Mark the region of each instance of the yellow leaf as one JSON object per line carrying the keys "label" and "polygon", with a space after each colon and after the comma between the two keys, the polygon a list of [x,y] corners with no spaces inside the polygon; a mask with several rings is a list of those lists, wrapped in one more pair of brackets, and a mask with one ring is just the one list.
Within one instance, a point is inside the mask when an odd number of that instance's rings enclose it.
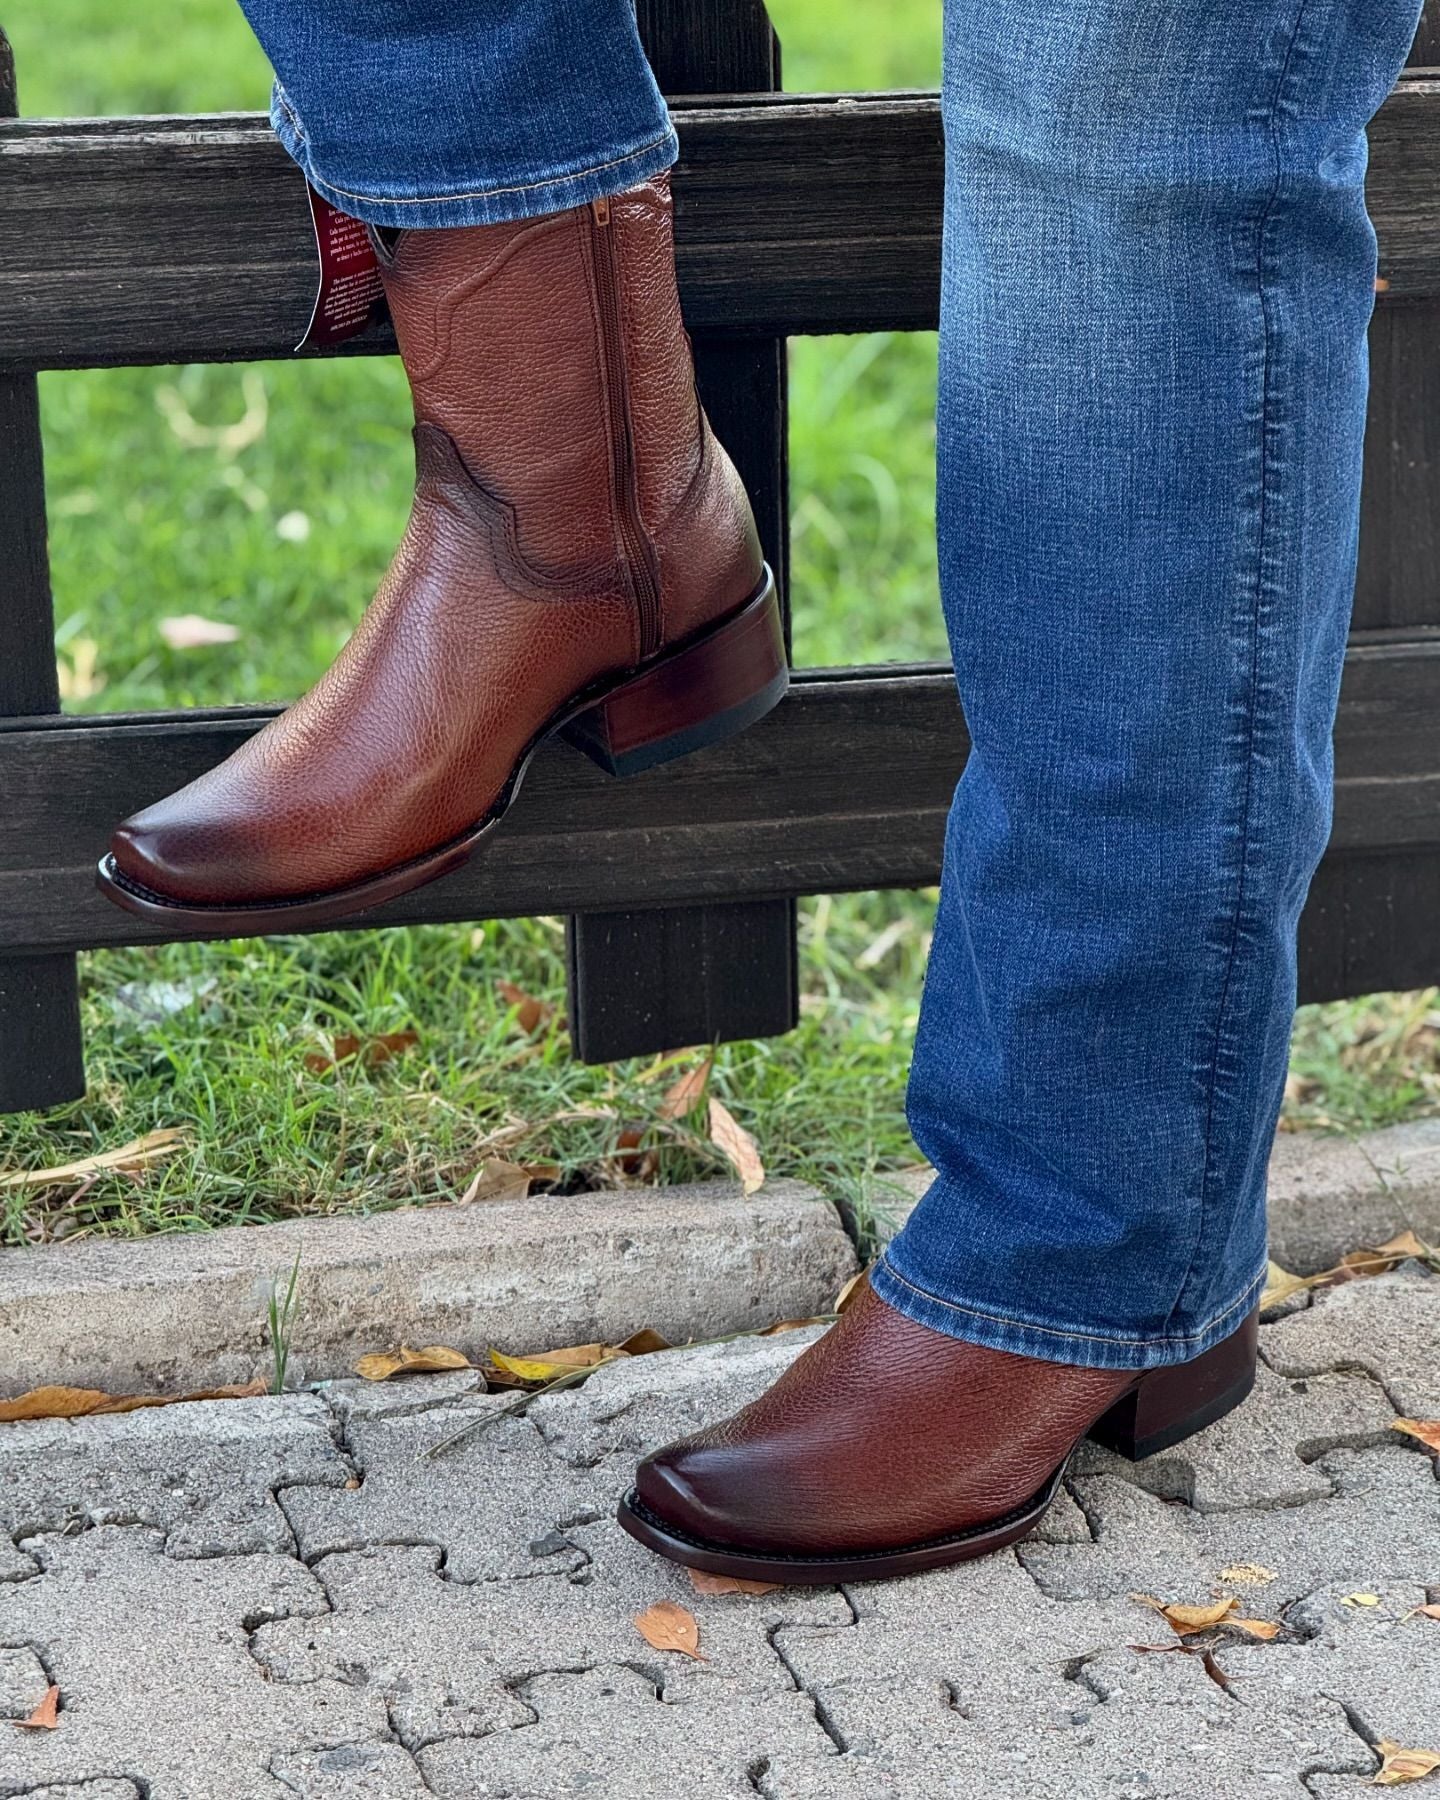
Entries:
{"label": "yellow leaf", "polygon": [[673,1120],[684,1118],[698,1106],[706,1092],[713,1064],[713,1057],[707,1056],[702,1062],[681,1076],[668,1090],[660,1103],[659,1112],[662,1118]]}
{"label": "yellow leaf", "polygon": [[687,1572],[693,1586],[698,1593],[709,1596],[720,1596],[738,1593],[748,1595],[761,1595],[780,1590],[784,1584],[751,1580],[715,1574],[690,1568]]}
{"label": "yellow leaf", "polygon": [[1421,1749],[1407,1749],[1390,1740],[1381,1740],[1376,1747],[1382,1759],[1382,1767],[1374,1778],[1373,1785],[1398,1785],[1418,1780],[1440,1767],[1440,1753]]}
{"label": "yellow leaf", "polygon": [[1238,1603],[1234,1597],[1226,1597],[1205,1605],[1196,1605],[1165,1603],[1149,1595],[1137,1594],[1131,1597],[1159,1611],[1179,1637],[1208,1629],[1220,1623],[1237,1607]]}
{"label": "yellow leaf", "polygon": [[53,1730],[58,1727],[58,1705],[60,1694],[58,1686],[52,1684],[41,1701],[32,1713],[26,1719],[11,1721],[20,1729]]}
{"label": "yellow leaf", "polygon": [[1286,1270],[1272,1260],[1268,1262],[1266,1282],[1259,1303],[1262,1309],[1277,1305],[1294,1294],[1305,1290],[1314,1284],[1315,1277],[1303,1277]]}
{"label": "yellow leaf", "polygon": [[354,1372],[366,1381],[381,1382],[401,1373],[421,1373],[459,1370],[474,1367],[462,1352],[446,1346],[436,1345],[415,1349],[402,1345],[397,1350],[387,1353],[371,1353],[360,1357],[354,1367]]}
{"label": "yellow leaf", "polygon": [[635,1618],[633,1623],[647,1642],[657,1649],[678,1652],[702,1662],[708,1660],[698,1651],[699,1627],[694,1615],[674,1601],[663,1600],[656,1603]]}
{"label": "yellow leaf", "polygon": [[45,1386],[0,1403],[0,1423],[123,1413],[149,1408],[201,1401],[253,1398],[264,1395],[268,1390],[264,1379],[257,1378],[249,1383],[173,1395],[110,1395],[106,1391],[65,1386]]}
{"label": "yellow leaf", "polygon": [[1369,1608],[1379,1607],[1380,1603],[1380,1597],[1372,1593],[1362,1592],[1356,1592],[1344,1597],[1342,1603],[1348,1606],[1355,1606]]}
{"label": "yellow leaf", "polygon": [[67,1164],[35,1170],[19,1170],[0,1173],[0,1190],[28,1186],[46,1186],[87,1179],[94,1174],[111,1169],[139,1169],[175,1151],[183,1145],[184,1133],[180,1128],[166,1128],[150,1132],[114,1150],[95,1154]]}
{"label": "yellow leaf", "polygon": [[531,1171],[493,1157],[484,1159],[457,1204],[464,1207],[473,1204],[526,1199],[528,1197],[533,1176]]}
{"label": "yellow leaf", "polygon": [[753,1137],[739,1124],[719,1100],[712,1096],[709,1102],[709,1133],[712,1141],[721,1151],[740,1177],[744,1194],[748,1196],[758,1190],[765,1182],[765,1170]]}
{"label": "yellow leaf", "polygon": [[1257,1619],[1233,1618],[1225,1621],[1229,1624],[1253,1637],[1267,1642],[1277,1636],[1281,1628],[1278,1623]]}
{"label": "yellow leaf", "polygon": [[489,1358],[496,1368],[525,1382],[547,1382],[580,1369],[597,1367],[621,1353],[616,1348],[599,1343],[544,1352],[532,1357],[509,1356],[492,1348],[488,1351]]}
{"label": "yellow leaf", "polygon": [[1440,1452],[1440,1421],[1430,1421],[1406,1419],[1394,1420],[1391,1428],[1415,1437],[1433,1451]]}
{"label": "yellow leaf", "polygon": [[1267,1585],[1277,1578],[1277,1572],[1257,1563],[1242,1562],[1225,1567],[1220,1573],[1219,1580],[1225,1584],[1251,1587]]}

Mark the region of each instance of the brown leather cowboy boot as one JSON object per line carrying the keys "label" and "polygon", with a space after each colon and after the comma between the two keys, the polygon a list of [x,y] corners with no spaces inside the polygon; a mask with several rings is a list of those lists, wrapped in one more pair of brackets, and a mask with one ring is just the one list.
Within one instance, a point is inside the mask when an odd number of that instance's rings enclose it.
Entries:
{"label": "brown leather cowboy boot", "polygon": [[769,1582],[817,1584],[908,1574],[972,1558],[1017,1541],[1035,1526],[1058,1491],[1070,1453],[1087,1434],[1134,1460],[1171,1446],[1239,1405],[1254,1383],[1259,1313],[1253,1313],[1230,1338],[1190,1363],[1137,1374],[1060,1365],[981,1348],[910,1321],[863,1284],[848,1311],[763,1396],[729,1420],[692,1435],[644,1460],[618,1517],[630,1534],[672,1560],[712,1573]]}
{"label": "brown leather cowboy boot", "polygon": [[724,738],[759,718],[779,700],[788,682],[777,601],[743,487],[701,412],[676,291],[669,184],[663,176],[615,199],[533,220],[482,227],[404,232],[385,254],[384,283],[416,405],[417,487],[409,528],[377,597],[333,667],[309,693],[211,772],[121,824],[99,869],[100,889],[122,906],[182,929],[245,933],[322,923],[376,904],[457,867],[505,811],[538,744],[561,731],[613,774],[631,773]]}

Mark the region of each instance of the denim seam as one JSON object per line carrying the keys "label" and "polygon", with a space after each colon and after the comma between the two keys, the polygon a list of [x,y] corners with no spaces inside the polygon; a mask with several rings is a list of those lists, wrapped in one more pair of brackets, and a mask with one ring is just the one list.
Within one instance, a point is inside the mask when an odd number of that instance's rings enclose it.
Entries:
{"label": "denim seam", "polygon": [[1247,900],[1252,841],[1257,725],[1261,671],[1261,631],[1271,519],[1274,332],[1267,251],[1268,237],[1285,178],[1277,121],[1310,0],[1299,0],[1268,110],[1267,125],[1274,163],[1274,181],[1256,222],[1256,291],[1261,311],[1261,375],[1259,515],[1256,549],[1254,605],[1249,623],[1249,663],[1246,694],[1245,778],[1239,818],[1240,834],[1236,891],[1208,1070],[1205,1128],[1196,1220],[1191,1250],[1169,1316],[1173,1320],[1189,1290],[1204,1242],[1214,1175],[1215,1132],[1221,1059]]}
{"label": "denim seam", "polygon": [[[500,198],[558,187],[604,173],[645,157],[668,142],[673,134],[673,125],[667,124],[666,129],[650,140],[619,157],[556,174],[538,181],[442,194],[402,197],[347,189],[317,171],[313,171],[327,189],[337,195],[368,204],[394,206],[421,206]],[[277,104],[281,107],[299,142],[310,150],[310,141],[302,123],[281,89],[276,95]]]}
{"label": "denim seam", "polygon": [[943,1298],[910,1280],[897,1269],[887,1250],[879,1261],[884,1274],[909,1292],[944,1311],[985,1321],[1015,1331],[1080,1342],[1104,1344],[1130,1348],[1164,1347],[1194,1342],[1209,1335],[1243,1308],[1247,1308],[1264,1286],[1268,1269],[1263,1267],[1232,1304],[1209,1321],[1203,1329],[1181,1335],[1166,1334],[1156,1337],[1129,1337],[1043,1325],[965,1305]]}

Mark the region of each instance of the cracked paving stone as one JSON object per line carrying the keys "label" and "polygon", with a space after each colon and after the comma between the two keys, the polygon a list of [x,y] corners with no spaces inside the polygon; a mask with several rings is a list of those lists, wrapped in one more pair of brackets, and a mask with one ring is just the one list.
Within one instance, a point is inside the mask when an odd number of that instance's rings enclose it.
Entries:
{"label": "cracked paving stone", "polygon": [[778,1756],[758,1785],[768,1800],[904,1800],[921,1793],[966,1800],[1250,1800],[1262,1792],[1302,1800],[1304,1771],[1316,1767],[1365,1769],[1371,1762],[1338,1703],[1314,1695],[1279,1717],[1237,1705],[1208,1677],[1199,1659],[1176,1654],[1148,1655],[1118,1646],[1091,1656],[1070,1676],[1050,1670],[1004,1692],[972,1695],[940,1683],[897,1690],[876,1679],[850,1681],[817,1691],[818,1712],[847,1750],[829,1770]]}
{"label": "cracked paving stone", "polygon": [[286,1795],[302,1796],[302,1800],[405,1800],[430,1793],[412,1757],[397,1744],[358,1743],[276,1756],[269,1769]]}
{"label": "cracked paving stone", "polygon": [[[795,1685],[770,1640],[777,1627],[792,1622],[848,1628],[851,1609],[835,1590],[784,1589],[764,1596],[700,1596],[681,1569],[654,1558],[611,1521],[571,1532],[590,1560],[579,1574],[465,1585],[442,1579],[436,1549],[392,1547],[326,1557],[313,1567],[334,1608],[325,1617],[286,1620],[256,1632],[251,1650],[277,1684],[329,1678],[367,1687],[384,1698],[400,1742],[415,1751],[446,1737],[477,1736],[531,1723],[534,1715],[515,1697],[516,1684],[548,1671],[627,1663],[642,1672],[667,1703],[754,1692],[792,1693]],[[704,1663],[652,1649],[632,1624],[636,1615],[662,1598],[685,1604],[699,1622]]]}
{"label": "cracked paving stone", "polygon": [[10,1537],[0,1531],[0,1583],[23,1580],[35,1575],[38,1567],[33,1559],[21,1552]]}
{"label": "cracked paving stone", "polygon": [[23,1791],[22,1800],[143,1800],[141,1790],[127,1780],[98,1779],[93,1781],[44,1786]]}
{"label": "cracked paving stone", "polygon": [[285,1489],[278,1496],[305,1560],[384,1544],[441,1546],[446,1556],[446,1573],[457,1582],[487,1581],[581,1566],[584,1554],[567,1548],[549,1559],[532,1556],[530,1545],[571,1520],[596,1518],[614,1506],[612,1483],[571,1467],[552,1453],[526,1417],[506,1417],[436,1458],[422,1453],[476,1419],[503,1410],[512,1395],[470,1397],[436,1410],[353,1422],[346,1438],[363,1480],[356,1490]]}
{"label": "cracked paving stone", "polygon": [[[1315,1460],[1329,1449],[1371,1447],[1391,1440],[1394,1410],[1379,1384],[1365,1374],[1332,1372],[1301,1380],[1290,1380],[1261,1363],[1254,1392],[1241,1408],[1174,1448],[1135,1465],[1088,1441],[1078,1449],[1071,1471],[1077,1477],[1101,1473],[1117,1475],[1166,1499],[1180,1499],[1203,1513],[1300,1503],[1330,1495],[1333,1486]],[[1268,1348],[1274,1330],[1262,1330],[1262,1352]]]}
{"label": "cracked paving stone", "polygon": [[275,1755],[388,1736],[384,1707],[377,1699],[332,1681],[297,1689],[268,1682],[248,1649],[248,1634],[269,1620],[324,1611],[325,1595],[309,1571],[292,1559],[267,1554],[179,1560],[164,1554],[161,1533],[147,1528],[102,1526],[75,1537],[45,1537],[33,1543],[44,1573],[5,1592],[4,1633],[34,1648],[62,1691],[58,1730],[13,1734],[0,1769],[0,1795],[14,1796],[46,1783],[83,1782],[104,1774],[133,1780],[149,1800],[274,1800],[284,1794],[266,1768]]}
{"label": "cracked paving stone", "polygon": [[1093,1540],[1089,1522],[1083,1510],[1067,1487],[1062,1489],[1043,1517],[1032,1536],[1034,1540],[1049,1543],[1089,1543]]}
{"label": "cracked paving stone", "polygon": [[1045,1595],[1011,1551],[925,1575],[884,1583],[860,1584],[846,1589],[857,1619],[847,1628],[784,1624],[774,1634],[775,1646],[800,1685],[813,1691],[845,1682],[873,1680],[887,1669],[949,1682],[962,1712],[974,1701],[989,1707],[1013,1701],[1029,1693],[1037,1681],[1057,1679],[1074,1659],[1133,1639],[1144,1618],[1133,1602],[1113,1597],[1077,1606]]}
{"label": "cracked paving stone", "polygon": [[1283,1375],[1301,1377],[1332,1369],[1353,1367],[1364,1368],[1383,1385],[1399,1414],[1415,1418],[1440,1418],[1440,1279],[1412,1265],[1394,1273],[1315,1293],[1311,1306],[1264,1334],[1264,1352],[1269,1363]]}
{"label": "cracked paving stone", "polygon": [[577,1469],[612,1464],[616,1493],[629,1486],[635,1462],[651,1451],[698,1428],[724,1418],[761,1395],[825,1328],[800,1329],[778,1337],[742,1339],[675,1353],[662,1353],[614,1362],[591,1376],[579,1390],[540,1398],[527,1414],[555,1455]]}
{"label": "cracked paving stone", "polygon": [[330,1414],[320,1401],[307,1395],[192,1404],[73,1420],[47,1420],[6,1426],[5,1455],[0,1464],[0,1547],[7,1532],[19,1538],[103,1524],[152,1526],[164,1530],[168,1555],[196,1557],[292,1551],[293,1538],[272,1490],[295,1483],[342,1487],[350,1473],[332,1438]]}
{"label": "cracked paving stone", "polygon": [[1345,1605],[1349,1584],[1339,1583],[1313,1593],[1288,1610],[1285,1623],[1307,1634],[1304,1642],[1232,1647],[1217,1652],[1217,1659],[1246,1702],[1278,1712],[1293,1703],[1293,1697],[1320,1692],[1341,1702],[1366,1737],[1440,1749],[1440,1623],[1412,1613],[1427,1598],[1424,1587],[1395,1586],[1371,1589],[1379,1605]]}
{"label": "cracked paving stone", "polygon": [[325,1384],[319,1392],[345,1429],[353,1422],[405,1416],[435,1410],[472,1395],[483,1394],[487,1391],[484,1375],[478,1370],[470,1369],[404,1376],[380,1383],[356,1379],[340,1379]]}
{"label": "cracked paving stone", "polygon": [[835,1748],[816,1719],[813,1701],[800,1692],[728,1693],[717,1701],[692,1698],[676,1704],[659,1698],[654,1685],[634,1667],[617,1666],[538,1676],[522,1685],[519,1695],[535,1714],[535,1724],[476,1740],[452,1740],[421,1751],[418,1761],[433,1792],[444,1800],[563,1800],[573,1796],[616,1800],[676,1800],[676,1796],[703,1796],[703,1800],[756,1800],[754,1773],[778,1756],[835,1758]]}
{"label": "cracked paving stone", "polygon": [[[22,1645],[12,1648],[0,1648],[0,1720],[26,1719],[44,1698],[50,1684],[43,1665],[32,1649]],[[0,1629],[4,1628],[5,1613],[0,1612]]]}
{"label": "cracked paving stone", "polygon": [[1203,1514],[1156,1497],[1127,1480],[1106,1475],[1080,1478],[1075,1482],[1085,1510],[1097,1525],[1097,1540],[1088,1544],[1048,1544],[1033,1539],[1020,1547],[1021,1561],[1043,1590],[1061,1600],[1091,1599],[1140,1591],[1171,1601],[1204,1602],[1221,1582],[1222,1569],[1256,1563],[1275,1572],[1275,1582],[1247,1591],[1246,1612],[1273,1619],[1280,1607],[1336,1580],[1364,1589],[1388,1582],[1422,1583],[1434,1579],[1440,1548],[1440,1490],[1427,1455],[1397,1445],[1384,1449],[1333,1452],[1321,1460],[1336,1493],[1297,1507]]}

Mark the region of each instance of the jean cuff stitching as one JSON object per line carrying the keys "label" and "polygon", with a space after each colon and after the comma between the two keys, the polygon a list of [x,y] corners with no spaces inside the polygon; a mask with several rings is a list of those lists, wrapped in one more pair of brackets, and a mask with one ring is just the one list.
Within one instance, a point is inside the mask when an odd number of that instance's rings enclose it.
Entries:
{"label": "jean cuff stitching", "polygon": [[932,1305],[961,1316],[979,1319],[1018,1332],[1030,1332],[1049,1337],[1130,1348],[1164,1347],[1194,1342],[1209,1335],[1239,1311],[1252,1303],[1256,1294],[1263,1289],[1267,1271],[1264,1267],[1232,1305],[1216,1316],[1201,1330],[1181,1336],[1169,1335],[1153,1338],[1125,1337],[1036,1324],[947,1300],[907,1279],[894,1265],[887,1251],[879,1264],[884,1274],[910,1293]]}
{"label": "jean cuff stitching", "polygon": [[422,196],[395,197],[376,193],[364,193],[342,187],[316,172],[319,179],[329,191],[337,195],[371,205],[402,206],[428,206],[499,198],[564,186],[618,168],[649,155],[673,138],[673,126],[668,127],[659,135],[622,156],[536,181],[484,189]]}

